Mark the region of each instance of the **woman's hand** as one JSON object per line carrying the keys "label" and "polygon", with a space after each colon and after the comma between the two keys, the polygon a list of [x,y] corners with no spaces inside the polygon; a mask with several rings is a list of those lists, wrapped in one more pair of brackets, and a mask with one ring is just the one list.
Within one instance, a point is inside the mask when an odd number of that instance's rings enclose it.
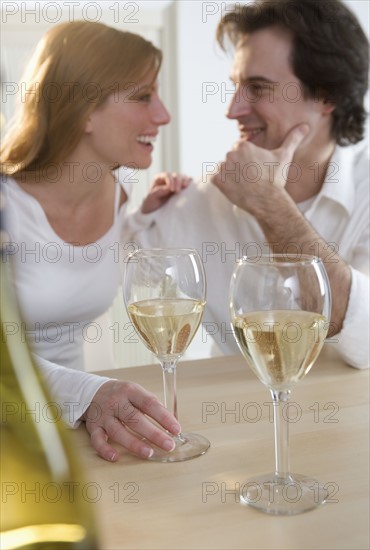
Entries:
{"label": "woman's hand", "polygon": [[179,434],[181,430],[180,425],[176,419],[158,400],[155,395],[149,392],[136,383],[113,380],[103,384],[96,393],[88,408],[81,419],[86,422],[86,428],[90,434],[92,445],[99,455],[106,460],[117,461],[120,453],[110,445],[110,441],[117,443],[124,447],[129,451],[141,458],[149,458],[153,453],[150,442],[167,451],[174,450],[175,444],[171,436],[151,422],[147,417],[151,417],[165,429],[175,435]]}
{"label": "woman's hand", "polygon": [[149,189],[147,197],[143,201],[141,209],[142,213],[147,214],[156,210],[165,204],[171,196],[178,193],[187,188],[192,180],[192,178],[182,174],[164,172],[155,176],[155,177]]}

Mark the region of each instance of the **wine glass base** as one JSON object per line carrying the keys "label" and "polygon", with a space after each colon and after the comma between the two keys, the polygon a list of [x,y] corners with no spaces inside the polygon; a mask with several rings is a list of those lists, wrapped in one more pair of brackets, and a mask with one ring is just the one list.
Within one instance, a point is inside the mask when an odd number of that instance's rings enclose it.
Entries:
{"label": "wine glass base", "polygon": [[293,515],[302,513],[313,509],[326,502],[329,495],[328,490],[316,480],[311,478],[295,474],[291,474],[286,478],[282,478],[278,477],[274,474],[267,474],[245,482],[241,488],[240,495],[240,503],[252,507],[265,513],[276,515]]}
{"label": "wine glass base", "polygon": [[147,460],[161,462],[179,462],[192,459],[202,455],[210,448],[210,442],[206,438],[198,434],[188,433],[182,433],[178,436],[173,438],[176,442],[176,446],[174,450],[170,452],[167,452],[153,445],[154,454]]}

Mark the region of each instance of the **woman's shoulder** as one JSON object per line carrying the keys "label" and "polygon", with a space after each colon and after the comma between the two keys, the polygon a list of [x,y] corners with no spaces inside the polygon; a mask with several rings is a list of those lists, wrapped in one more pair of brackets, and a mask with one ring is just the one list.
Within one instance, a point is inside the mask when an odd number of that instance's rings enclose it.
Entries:
{"label": "woman's shoulder", "polygon": [[4,224],[7,232],[14,241],[18,232],[19,225],[17,204],[21,202],[21,190],[15,179],[8,175],[1,173],[1,193],[4,211]]}
{"label": "woman's shoulder", "polygon": [[1,178],[1,185],[2,189],[5,189],[7,193],[11,190],[15,191],[19,191],[21,189],[20,188],[16,181],[13,177],[3,173],[2,172],[0,176]]}
{"label": "woman's shoulder", "polygon": [[8,176],[2,176],[2,180],[1,180],[3,192],[7,203],[6,208],[10,211],[16,211],[19,215],[36,216],[38,215],[38,208],[40,207],[38,201],[31,194],[24,190],[22,186],[15,178]]}
{"label": "woman's shoulder", "polygon": [[1,181],[2,193],[5,203],[5,222],[8,228],[8,231],[15,241],[23,233],[31,231],[33,227],[39,224],[40,216],[40,207],[36,200],[28,193],[24,190],[14,177],[8,176],[1,174]]}
{"label": "woman's shoulder", "polygon": [[25,203],[28,204],[30,196],[22,187],[20,183],[13,177],[5,174],[1,174],[1,185],[4,192],[10,199],[16,198],[19,204]]}

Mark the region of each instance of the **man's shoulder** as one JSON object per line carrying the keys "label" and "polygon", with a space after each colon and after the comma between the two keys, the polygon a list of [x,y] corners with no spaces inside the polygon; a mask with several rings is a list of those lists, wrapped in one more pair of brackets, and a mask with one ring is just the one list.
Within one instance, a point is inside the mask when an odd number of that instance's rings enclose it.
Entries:
{"label": "man's shoulder", "polygon": [[369,180],[369,165],[370,161],[369,140],[365,139],[357,144],[344,147],[338,146],[335,153],[332,158],[332,163],[338,163],[338,169],[346,174],[348,179],[347,183],[352,185],[356,189],[368,186]]}
{"label": "man's shoulder", "polygon": [[355,188],[355,192],[360,200],[366,200],[368,207],[369,205],[369,193],[370,185],[369,187],[370,173],[370,163],[369,140],[367,139],[354,147],[353,156],[353,181]]}
{"label": "man's shoulder", "polygon": [[229,202],[223,194],[207,179],[201,177],[197,179],[194,179],[186,189],[175,195],[171,199],[167,204],[167,208],[187,209],[191,208],[194,213],[201,212],[205,214],[214,208],[225,207]]}
{"label": "man's shoulder", "polygon": [[354,169],[361,168],[361,169],[367,165],[367,167],[369,162],[370,156],[370,149],[369,136],[356,144],[351,145],[342,147],[338,146],[339,157],[345,161],[350,163]]}

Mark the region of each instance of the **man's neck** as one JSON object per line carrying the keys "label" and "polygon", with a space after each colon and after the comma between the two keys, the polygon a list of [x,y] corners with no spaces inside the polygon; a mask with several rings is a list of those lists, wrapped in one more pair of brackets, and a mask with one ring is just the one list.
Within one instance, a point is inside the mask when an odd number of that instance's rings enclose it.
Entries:
{"label": "man's neck", "polygon": [[319,193],[323,185],[330,160],[334,152],[336,145],[334,141],[330,141],[325,146],[321,147],[310,154],[295,155],[288,172],[287,182],[285,188],[288,193],[297,204],[313,197]]}

